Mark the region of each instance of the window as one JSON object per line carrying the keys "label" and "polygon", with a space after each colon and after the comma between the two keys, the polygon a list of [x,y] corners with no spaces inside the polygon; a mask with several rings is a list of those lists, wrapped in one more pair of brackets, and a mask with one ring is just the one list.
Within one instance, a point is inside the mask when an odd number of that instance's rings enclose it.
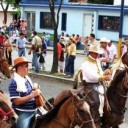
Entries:
{"label": "window", "polygon": [[120,18],[119,17],[109,16],[99,16],[99,20],[98,29],[108,30],[111,31],[119,31],[120,22]]}
{"label": "window", "polygon": [[66,31],[67,18],[67,13],[62,13],[61,28],[62,31]]}
{"label": "window", "polygon": [[52,23],[51,14],[50,12],[41,12],[40,15],[40,28],[51,29],[53,29]]}

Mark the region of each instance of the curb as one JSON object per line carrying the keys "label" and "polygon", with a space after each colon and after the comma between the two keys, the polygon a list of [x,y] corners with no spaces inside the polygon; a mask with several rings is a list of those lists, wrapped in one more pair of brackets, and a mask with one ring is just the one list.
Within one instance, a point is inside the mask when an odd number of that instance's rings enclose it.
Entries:
{"label": "curb", "polygon": [[56,76],[49,75],[43,74],[41,74],[30,72],[28,73],[31,78],[36,78],[40,79],[44,78],[49,80],[53,80],[57,82],[61,82],[69,85],[72,86],[74,85],[74,80],[73,79],[69,79]]}

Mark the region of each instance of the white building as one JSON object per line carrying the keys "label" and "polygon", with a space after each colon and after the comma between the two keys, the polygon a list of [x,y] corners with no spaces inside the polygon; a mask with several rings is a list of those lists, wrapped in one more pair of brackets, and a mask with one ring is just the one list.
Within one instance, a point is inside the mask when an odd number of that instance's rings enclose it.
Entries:
{"label": "white building", "polygon": [[[60,34],[62,31],[71,35],[72,34],[78,34],[83,37],[87,37],[90,33],[94,33],[95,34],[97,39],[99,39],[103,37],[109,38],[114,41],[118,41],[119,34],[120,14],[120,6],[112,5],[84,4],[67,4],[63,3],[60,13],[58,33]],[[44,0],[39,0],[35,2],[34,0],[31,0],[31,2],[27,0],[22,0],[21,6],[22,12],[22,18],[26,18],[28,22],[28,26],[30,30],[34,29],[39,32],[48,32],[53,33],[51,21],[50,12],[48,4],[43,1]],[[128,7],[124,7],[124,19],[123,32],[123,36],[127,36],[128,34],[127,28],[128,24]],[[58,5],[56,5],[56,8],[58,8]]]}

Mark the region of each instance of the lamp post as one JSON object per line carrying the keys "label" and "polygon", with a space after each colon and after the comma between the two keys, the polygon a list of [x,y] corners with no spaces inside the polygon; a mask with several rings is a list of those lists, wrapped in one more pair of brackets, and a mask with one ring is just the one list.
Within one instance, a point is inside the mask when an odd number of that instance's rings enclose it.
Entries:
{"label": "lamp post", "polygon": [[120,17],[120,23],[119,34],[118,47],[118,60],[121,56],[122,42],[122,36],[123,24],[124,10],[124,0],[121,0],[121,4]]}

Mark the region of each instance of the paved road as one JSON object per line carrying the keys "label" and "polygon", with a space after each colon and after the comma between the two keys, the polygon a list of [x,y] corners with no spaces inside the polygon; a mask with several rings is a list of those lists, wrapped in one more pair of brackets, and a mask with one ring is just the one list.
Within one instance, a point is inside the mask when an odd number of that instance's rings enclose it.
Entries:
{"label": "paved road", "polygon": [[[32,78],[32,81],[36,83],[39,83],[41,85],[41,89],[45,97],[48,99],[54,96],[55,96],[60,92],[65,89],[71,89],[72,87],[72,85],[62,83],[62,82],[51,81],[51,80],[44,78],[40,79],[34,78]],[[0,89],[2,89],[6,94],[8,97],[8,86],[9,80],[3,80],[1,84],[0,85]],[[125,115],[126,121],[119,127],[122,128],[128,128],[128,110]],[[126,106],[128,109],[128,102]]]}

